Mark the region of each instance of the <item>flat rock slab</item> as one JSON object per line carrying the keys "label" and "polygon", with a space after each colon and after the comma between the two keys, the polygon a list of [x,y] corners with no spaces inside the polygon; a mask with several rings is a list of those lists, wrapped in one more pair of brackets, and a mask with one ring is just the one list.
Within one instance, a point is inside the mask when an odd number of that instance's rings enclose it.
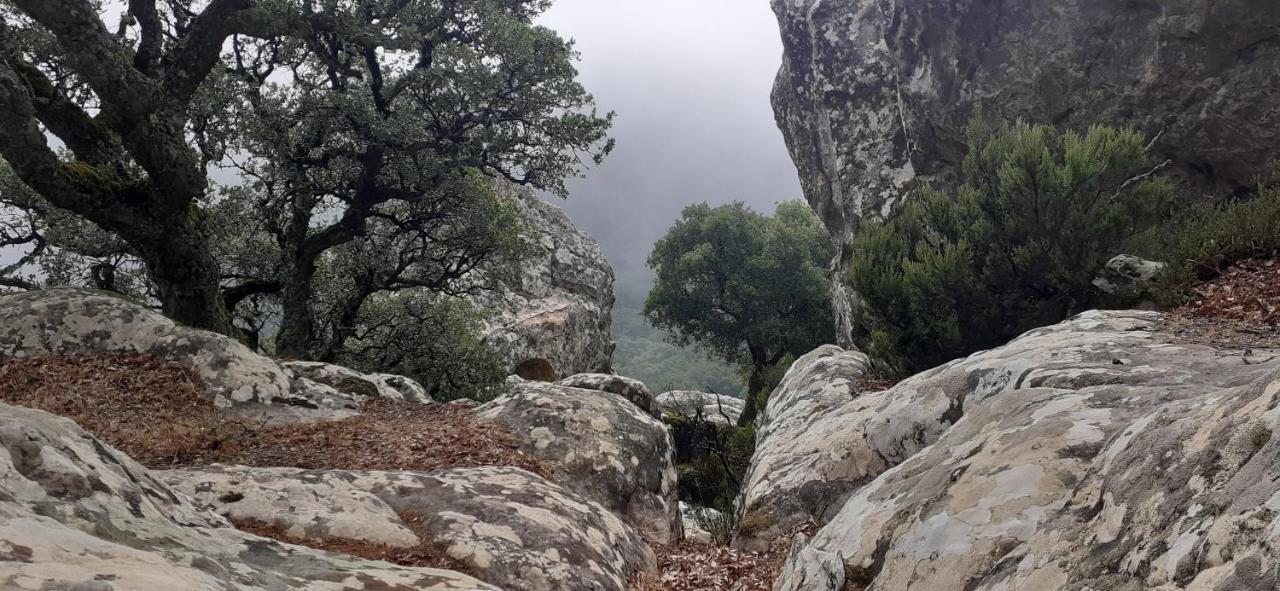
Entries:
{"label": "flat rock slab", "polygon": [[699,419],[722,425],[736,425],[746,406],[746,402],[742,399],[730,396],[697,391],[669,391],[658,396],[656,402],[661,411],[686,419]]}
{"label": "flat rock slab", "polygon": [[[234,521],[263,522],[295,538],[323,541],[354,540],[405,549],[424,544],[465,564],[468,572],[487,582],[506,588],[528,591],[625,591],[628,577],[655,569],[653,552],[628,526],[607,510],[529,472],[514,468],[488,467],[422,472],[326,471],[230,466],[214,466],[158,473],[160,478],[177,490]],[[413,519],[412,529],[403,519]]]}
{"label": "flat rock slab", "polygon": [[[369,375],[326,364],[294,363],[295,370],[253,351],[231,337],[182,326],[139,304],[110,294],[70,288],[61,288],[0,296],[0,356],[23,357],[107,353],[142,353],[178,363],[190,371],[215,406],[284,421],[332,420],[353,416],[360,402],[372,396],[430,402],[422,387],[401,376]],[[325,381],[345,386],[337,389]]]}
{"label": "flat rock slab", "polygon": [[39,411],[0,404],[0,537],[0,590],[13,591],[87,590],[174,591],[344,591],[348,590],[389,591],[500,591],[496,587],[457,572],[426,568],[407,568],[285,544],[241,532],[216,514],[196,508],[187,497],[175,493],[140,465],[89,435],[69,420]]}

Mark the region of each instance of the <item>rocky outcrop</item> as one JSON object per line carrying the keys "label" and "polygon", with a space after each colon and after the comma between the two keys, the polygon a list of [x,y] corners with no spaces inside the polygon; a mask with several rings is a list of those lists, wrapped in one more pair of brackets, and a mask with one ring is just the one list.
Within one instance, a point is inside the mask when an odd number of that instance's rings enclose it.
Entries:
{"label": "rocky outcrop", "polygon": [[[964,153],[963,127],[979,107],[989,116],[1082,128],[1095,123],[1132,126],[1155,138],[1155,153],[1172,160],[1177,171],[1205,188],[1229,191],[1247,185],[1280,154],[1280,113],[1269,107],[1280,81],[1280,6],[1268,0],[1171,0],[1164,2],[923,0],[890,2],[867,0],[773,0],[786,52],[772,97],[778,122],[798,170],[806,197],[838,242],[848,245],[863,221],[884,218],[923,180],[945,181]],[[836,305],[848,328],[851,293]]]}
{"label": "rocky outcrop", "polygon": [[[795,546],[775,589],[906,591],[1050,589],[1197,589],[1218,591],[1271,588],[1280,577],[1275,552],[1280,536],[1280,440],[1273,436],[1280,425],[1280,358],[1275,352],[1218,350],[1207,346],[1174,342],[1162,330],[1163,316],[1147,312],[1089,312],[1058,325],[1032,331],[1004,347],[977,354],[914,377],[886,391],[858,394],[838,412],[820,413],[809,428],[849,451],[815,466],[802,480],[821,483],[829,474],[860,475],[862,482],[831,497],[836,507],[820,515],[825,525],[809,542]],[[816,367],[813,359],[806,365],[799,360],[779,391],[796,391],[792,381]],[[788,397],[775,395],[766,414],[772,418]],[[763,432],[760,439],[766,455],[772,446]],[[841,353],[829,350],[818,354],[835,360]]]}
{"label": "rocky outcrop", "polygon": [[134,591],[229,591],[353,589],[416,590],[499,590],[458,572],[426,568],[407,568],[289,545],[237,531],[221,517],[194,507],[186,496],[176,494],[140,465],[81,430],[71,421],[38,411],[0,404],[0,547],[0,590],[23,591],[128,589]]}
{"label": "rocky outcrop", "polygon": [[552,366],[551,378],[589,372],[609,372],[614,346],[610,333],[612,308],[614,301],[614,273],[597,242],[575,227],[561,209],[540,199],[527,189],[499,182],[501,196],[515,204],[525,225],[522,236],[529,249],[519,260],[503,267],[483,270],[484,282],[497,284],[498,291],[488,291],[474,297],[473,302],[482,309],[496,314],[484,327],[484,340],[507,365],[511,374],[528,360],[544,360]]}
{"label": "rocky outcrop", "polygon": [[681,523],[677,500],[677,475],[672,461],[673,443],[665,425],[624,398],[610,393],[536,382],[514,383],[506,394],[478,409],[477,417],[506,426],[518,439],[521,451],[541,460],[553,470],[552,480],[618,514],[624,521],[654,541],[664,543],[681,538]]}
{"label": "rocky outcrop", "polygon": [[736,425],[745,408],[746,401],[735,397],[697,391],[670,391],[657,396],[656,403],[662,412],[686,419],[698,419],[721,425]]}
{"label": "rocky outcrop", "polygon": [[639,380],[611,374],[578,374],[556,382],[560,385],[573,388],[596,390],[613,393],[625,398],[650,415],[660,418],[661,414],[653,395],[645,384]]}
{"label": "rocky outcrop", "polygon": [[161,480],[234,521],[266,523],[296,538],[326,541],[353,540],[402,548],[425,544],[465,564],[467,571],[485,581],[507,589],[530,591],[625,591],[627,578],[654,568],[654,557],[648,546],[613,514],[532,473],[513,468],[487,467],[426,472],[319,471],[218,466],[158,473]]}
{"label": "rocky outcrop", "polygon": [[1132,255],[1117,255],[1108,261],[1100,274],[1092,283],[1096,287],[1103,293],[1115,294],[1127,289],[1134,288],[1150,281],[1155,277],[1166,267],[1164,263],[1146,260]]}
{"label": "rocky outcrop", "polygon": [[296,376],[334,388],[340,392],[363,397],[373,397],[430,404],[433,400],[427,390],[417,382],[407,377],[389,374],[365,374],[349,368],[321,362],[295,361],[287,361],[280,364]]}
{"label": "rocky outcrop", "polygon": [[105,293],[66,288],[22,293],[0,297],[0,356],[24,357],[102,353],[146,353],[187,367],[215,406],[265,414],[269,418],[287,420],[337,419],[352,415],[360,402],[374,395],[430,402],[430,396],[411,380],[399,376],[367,375],[330,365],[297,363],[284,365],[252,351],[233,338],[182,326],[139,304]]}
{"label": "rocky outcrop", "polygon": [[718,542],[711,530],[721,523],[728,523],[726,516],[716,509],[688,504],[684,502],[679,503],[685,539],[708,544],[713,544]]}
{"label": "rocky outcrop", "polygon": [[[839,508],[846,497],[889,464],[858,423],[878,422],[869,398],[858,387],[870,363],[866,355],[826,345],[796,360],[770,397],[765,411],[758,417],[756,450],[743,480],[743,489],[737,504],[739,527],[733,542],[736,548],[760,553],[768,549],[771,542],[800,524],[811,521],[824,522]],[[919,408],[926,418],[921,422],[936,422],[937,415],[928,408]]]}

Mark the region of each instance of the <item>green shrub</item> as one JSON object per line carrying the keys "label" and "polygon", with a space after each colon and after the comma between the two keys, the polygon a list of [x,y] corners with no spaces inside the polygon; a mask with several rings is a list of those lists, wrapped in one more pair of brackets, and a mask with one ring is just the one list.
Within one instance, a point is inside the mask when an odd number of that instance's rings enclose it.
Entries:
{"label": "green shrub", "polygon": [[699,506],[714,508],[723,512],[732,513],[733,503],[739,492],[755,447],[755,430],[753,424],[741,427],[713,423],[704,417],[679,416],[669,413],[664,416],[664,421],[670,426],[674,444],[674,458],[679,476],[678,493],[680,500]]}
{"label": "green shrub", "polygon": [[1165,262],[1167,266],[1153,281],[1148,293],[1158,304],[1169,307],[1184,303],[1195,284],[1215,277],[1231,264],[1250,258],[1271,255],[1280,249],[1280,173],[1260,183],[1255,198],[1224,203],[1205,201],[1179,213],[1174,220],[1148,233],[1144,241],[1144,256]]}
{"label": "green shrub", "polygon": [[398,374],[412,378],[424,386],[437,402],[468,398],[483,402],[491,400],[501,392],[507,375],[504,366],[478,336],[482,318],[481,313],[464,301],[428,293],[403,293],[371,298],[361,310],[359,325],[338,356],[338,363],[363,371]]}
{"label": "green shrub", "polygon": [[1173,187],[1146,154],[1144,138],[1138,133],[1095,126],[1082,135],[1023,123],[994,128],[976,123],[969,128],[970,153],[963,164],[963,185],[953,196],[927,191],[885,224],[865,228],[856,241],[848,280],[865,300],[867,333],[862,344],[869,353],[903,372],[923,369],[1006,341],[1031,328],[1046,325],[1099,304],[1100,296],[1091,281],[1124,244],[1153,221],[1173,194]]}

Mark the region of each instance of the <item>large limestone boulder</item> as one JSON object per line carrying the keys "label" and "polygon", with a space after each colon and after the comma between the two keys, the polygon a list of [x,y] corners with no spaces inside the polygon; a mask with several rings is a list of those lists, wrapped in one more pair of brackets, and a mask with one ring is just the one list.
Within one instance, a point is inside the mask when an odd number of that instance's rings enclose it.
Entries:
{"label": "large limestone boulder", "polygon": [[486,467],[427,472],[309,471],[294,469],[217,466],[157,473],[160,479],[235,522],[265,523],[295,538],[329,541],[353,540],[408,549],[425,543],[463,563],[472,575],[506,589],[530,591],[625,591],[628,577],[654,568],[654,556],[646,544],[617,517],[594,502],[587,501],[534,474],[514,468]]}
{"label": "large limestone boulder", "polygon": [[588,372],[609,372],[614,348],[610,330],[612,308],[614,301],[614,273],[598,244],[589,236],[576,228],[561,209],[540,199],[529,190],[499,182],[500,196],[515,205],[525,225],[522,237],[530,249],[517,261],[501,267],[483,269],[484,283],[496,283],[499,288],[473,297],[474,304],[495,316],[484,326],[484,339],[507,364],[510,373],[531,360],[547,361],[552,369],[551,381],[558,377]]}
{"label": "large limestone boulder", "polygon": [[721,425],[736,425],[745,408],[746,402],[742,399],[730,396],[697,391],[670,391],[657,396],[656,402],[661,411],[685,419],[698,419]]}
{"label": "large limestone boulder", "polygon": [[636,379],[610,374],[587,373],[574,375],[559,381],[559,385],[575,388],[604,391],[622,396],[650,415],[660,418],[661,414],[653,395],[644,383]]}
{"label": "large limestone boulder", "polygon": [[518,439],[521,451],[537,458],[553,469],[551,480],[612,511],[632,527],[656,542],[664,543],[681,538],[681,522],[677,497],[677,475],[672,459],[673,443],[666,426],[621,396],[611,393],[536,382],[515,383],[507,393],[478,409],[477,418],[506,426]]}
{"label": "large limestone boulder", "polygon": [[[139,304],[113,295],[80,289],[63,288],[0,296],[0,356],[25,357],[102,353],[146,353],[187,367],[218,408],[255,409],[275,418],[294,420],[342,418],[354,414],[354,410],[366,397],[381,395],[399,399],[424,397],[410,392],[414,389],[398,376],[370,376],[335,366],[326,366],[333,375],[340,371],[369,386],[365,390],[327,386],[317,372],[306,370],[301,375],[271,359],[256,353],[231,337],[182,326]],[[294,364],[300,371],[307,364]]]}
{"label": "large limestone boulder", "polygon": [[[783,33],[784,59],[772,96],[775,112],[808,200],[838,242],[848,244],[864,221],[883,219],[923,180],[951,182],[947,176],[964,157],[963,127],[979,107],[992,117],[1082,128],[1095,123],[1132,126],[1154,138],[1156,157],[1173,160],[1171,168],[1205,189],[1226,192],[1247,186],[1280,155],[1280,112],[1270,106],[1280,83],[1280,46],[1274,40],[1280,25],[1280,6],[1270,0],[1168,0],[1160,2],[961,0],[880,1],[876,0],[772,0]],[[854,298],[837,281],[837,311],[848,336]]]}
{"label": "large limestone boulder", "polygon": [[175,493],[140,465],[81,430],[73,422],[43,412],[0,404],[0,533],[0,590],[13,591],[86,590],[174,591],[351,590],[491,590],[500,589],[457,572],[426,568],[407,568],[289,545],[241,532],[215,514],[195,508],[187,497]]}
{"label": "large limestone boulder", "polygon": [[[733,541],[736,548],[757,552],[765,551],[776,538],[809,521],[825,522],[851,492],[889,465],[861,430],[853,427],[857,422],[873,419],[858,384],[866,373],[869,362],[864,354],[826,345],[796,360],[770,397],[765,411],[758,417],[756,450],[743,480],[743,489],[737,502],[739,529]],[[925,417],[922,422],[936,422],[936,409],[924,407],[915,409]]]}
{"label": "large limestone boulder", "polygon": [[[905,591],[1055,589],[1264,589],[1280,580],[1274,549],[1280,540],[1280,443],[1272,436],[1280,425],[1280,359],[1275,352],[1222,351],[1206,346],[1172,342],[1158,313],[1092,311],[1052,327],[1035,330],[1007,345],[916,376],[884,392],[864,393],[814,426],[850,449],[846,464],[826,463],[828,473],[842,466],[864,475],[862,484],[843,491],[815,538],[794,548],[775,589]],[[877,457],[874,467],[859,458]]]}

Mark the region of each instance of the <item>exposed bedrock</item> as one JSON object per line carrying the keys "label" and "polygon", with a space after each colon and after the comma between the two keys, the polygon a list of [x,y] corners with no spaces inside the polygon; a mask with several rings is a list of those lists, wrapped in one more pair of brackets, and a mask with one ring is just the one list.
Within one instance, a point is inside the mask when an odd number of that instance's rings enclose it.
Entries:
{"label": "exposed bedrock", "polygon": [[1272,435],[1280,424],[1280,362],[1275,351],[1232,351],[1174,341],[1157,312],[1088,312],[1055,326],[1034,330],[1007,345],[919,374],[883,392],[861,392],[850,386],[862,370],[860,355],[826,347],[798,361],[771,399],[739,510],[745,514],[735,544],[749,548],[808,519],[823,526],[811,541],[799,540],[775,589],[905,591],[1053,589],[1270,589],[1280,578],[1276,549],[1280,541],[1280,446]]}

